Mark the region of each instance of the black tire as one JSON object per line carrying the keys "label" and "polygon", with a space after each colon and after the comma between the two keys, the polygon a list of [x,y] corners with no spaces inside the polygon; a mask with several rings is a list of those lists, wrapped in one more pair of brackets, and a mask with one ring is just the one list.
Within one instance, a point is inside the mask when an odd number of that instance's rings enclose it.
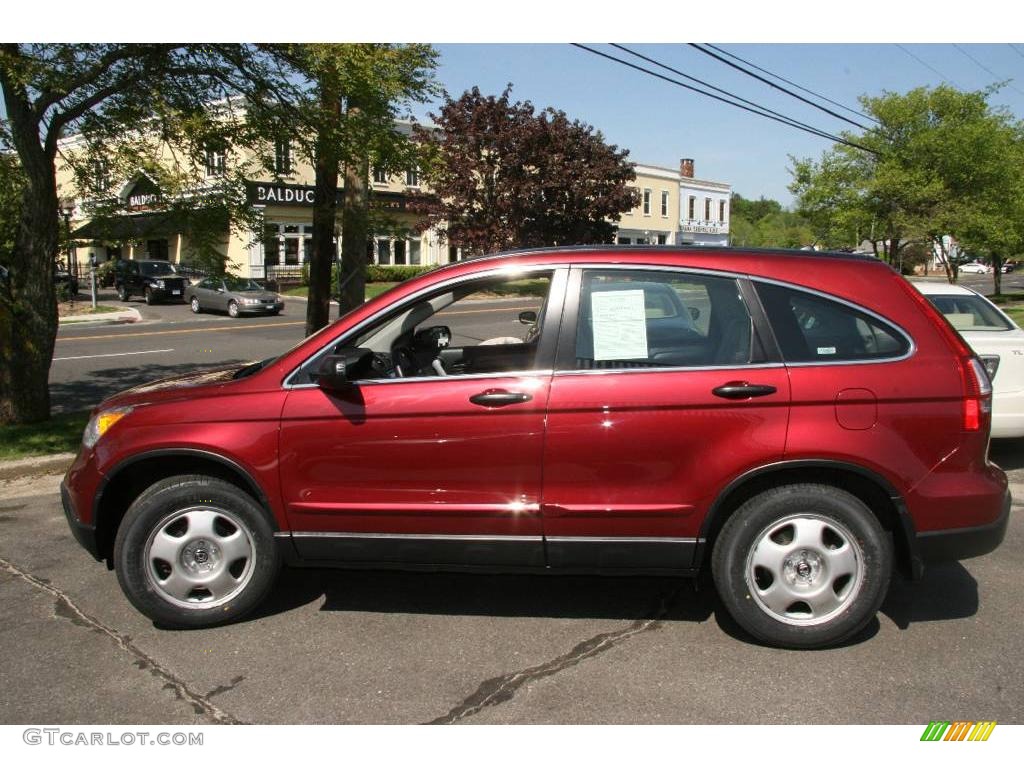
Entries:
{"label": "black tire", "polygon": [[233,300],[229,301],[227,310],[230,317],[235,318],[239,317],[238,304]]}
{"label": "black tire", "polygon": [[196,314],[201,313],[202,309],[199,301],[197,297],[193,296],[190,301],[190,307],[192,312]]}
{"label": "black tire", "polygon": [[130,295],[125,285],[122,285],[117,288],[117,292],[119,300],[123,302],[128,302],[130,298]]}
{"label": "black tire", "polygon": [[257,606],[272,587],[281,563],[267,513],[252,497],[235,486],[221,480],[201,475],[182,475],[161,480],[142,493],[129,508],[117,532],[114,550],[114,562],[119,584],[131,603],[147,617],[168,628],[202,628],[237,620]]}
{"label": "black tire", "polygon": [[729,518],[715,542],[710,568],[720,599],[733,619],[755,638],[775,646],[799,649],[824,647],[841,643],[862,630],[877,612],[888,591],[893,562],[892,541],[869,508],[860,499],[841,489],[824,485],[802,484],[773,488],[748,500]]}
{"label": "black tire", "polygon": [[156,303],[154,295],[152,290],[148,285],[144,289],[144,297],[146,305],[152,305]]}

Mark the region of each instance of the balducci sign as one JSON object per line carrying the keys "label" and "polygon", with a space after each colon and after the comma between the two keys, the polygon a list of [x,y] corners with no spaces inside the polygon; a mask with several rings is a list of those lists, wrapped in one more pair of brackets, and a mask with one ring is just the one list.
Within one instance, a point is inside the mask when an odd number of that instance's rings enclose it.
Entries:
{"label": "balducci sign", "polygon": [[311,186],[257,182],[247,182],[248,201],[254,205],[281,204],[312,206],[315,201],[315,188]]}
{"label": "balducci sign", "polygon": [[151,208],[161,200],[160,190],[153,181],[142,174],[126,192],[124,198],[125,204],[129,210],[134,211],[146,210]]}
{"label": "balducci sign", "polygon": [[728,231],[724,226],[706,225],[693,225],[685,224],[680,227],[683,232],[709,234],[724,234]]}

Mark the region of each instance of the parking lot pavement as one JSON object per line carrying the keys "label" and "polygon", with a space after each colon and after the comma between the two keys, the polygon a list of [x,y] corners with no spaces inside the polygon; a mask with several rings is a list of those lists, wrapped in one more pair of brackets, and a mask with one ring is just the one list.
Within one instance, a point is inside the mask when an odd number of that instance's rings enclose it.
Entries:
{"label": "parking lot pavement", "polygon": [[59,507],[57,474],[0,481],[0,691],[0,723],[168,722],[349,723],[920,723],[939,718],[1019,722],[1024,708],[1024,642],[1020,630],[1020,585],[1024,579],[1024,522],[1016,505],[1005,544],[990,557],[934,568],[920,584],[895,583],[877,621],[846,647],[816,652],[779,651],[753,644],[721,613],[713,596],[680,579],[498,576],[309,570],[284,572],[267,605],[246,621],[209,631],[167,631],[154,626],[126,603],[112,573],[90,559],[71,538]]}

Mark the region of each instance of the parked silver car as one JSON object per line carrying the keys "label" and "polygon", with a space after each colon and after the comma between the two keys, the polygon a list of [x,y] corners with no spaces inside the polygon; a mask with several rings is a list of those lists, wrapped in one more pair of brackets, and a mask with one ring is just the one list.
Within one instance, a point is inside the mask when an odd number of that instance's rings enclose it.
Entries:
{"label": "parked silver car", "polygon": [[208,277],[186,288],[185,297],[194,313],[210,310],[226,311],[232,318],[247,313],[277,314],[283,310],[284,303],[280,295],[267,290],[251,279],[227,276],[225,277]]}

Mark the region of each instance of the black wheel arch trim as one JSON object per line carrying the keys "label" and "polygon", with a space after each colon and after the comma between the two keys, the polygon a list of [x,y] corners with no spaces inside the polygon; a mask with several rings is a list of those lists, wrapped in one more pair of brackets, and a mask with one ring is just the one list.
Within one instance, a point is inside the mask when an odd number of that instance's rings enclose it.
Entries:
{"label": "black wheel arch trim", "polygon": [[93,524],[98,528],[102,523],[99,516],[104,494],[108,487],[122,472],[143,461],[158,458],[178,457],[199,458],[215,462],[240,475],[244,480],[249,489],[267,512],[272,529],[276,532],[279,528],[267,495],[248,469],[238,462],[221,454],[205,449],[181,447],[181,448],[156,449],[134,455],[119,462],[109,473],[105,474],[98,487],[93,500]]}
{"label": "black wheel arch trim", "polygon": [[924,569],[924,561],[921,555],[916,529],[902,496],[886,478],[875,471],[853,463],[830,459],[795,459],[775,462],[750,469],[734,479],[719,493],[706,514],[701,526],[693,564],[698,567],[705,560],[710,537],[725,502],[731,494],[748,482],[773,473],[796,469],[813,469],[834,470],[856,474],[873,483],[883,490],[893,505],[899,525],[899,531],[894,531],[902,536],[902,543],[906,548],[907,562],[901,563],[907,577],[913,580],[921,579]]}

